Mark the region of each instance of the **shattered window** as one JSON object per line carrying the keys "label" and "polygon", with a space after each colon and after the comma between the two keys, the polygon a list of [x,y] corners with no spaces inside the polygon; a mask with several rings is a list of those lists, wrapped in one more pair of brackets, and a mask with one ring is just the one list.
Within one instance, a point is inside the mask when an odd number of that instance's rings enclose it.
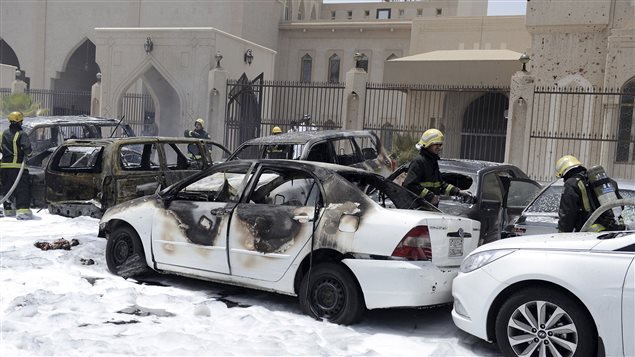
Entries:
{"label": "shattered window", "polygon": [[92,172],[99,172],[101,169],[101,155],[103,148],[101,147],[87,146],[66,146],[60,153],[56,154],[55,160],[52,164],[52,169],[67,172],[71,171]]}
{"label": "shattered window", "polygon": [[[171,170],[176,170],[199,169],[203,168],[203,158],[200,152],[198,144],[189,144],[182,143],[178,144],[174,143],[162,144],[166,157],[166,167]],[[187,150],[189,158],[185,155],[183,150]]]}
{"label": "shattered window", "polygon": [[320,196],[318,185],[310,174],[302,171],[292,170],[283,170],[265,169],[258,179],[255,190],[250,194],[248,202],[259,204],[265,204],[295,206],[314,206],[318,201]]}
{"label": "shattered window", "polygon": [[333,139],[332,143],[336,153],[336,163],[342,165],[349,166],[358,163],[362,161],[360,156],[356,148],[348,137],[344,139],[334,140]]}
{"label": "shattered window", "polygon": [[137,144],[121,145],[119,153],[119,165],[124,170],[147,171],[156,171],[160,170],[160,162],[156,145],[151,143],[145,144]]}
{"label": "shattered window", "polygon": [[377,143],[374,137],[370,136],[365,136],[361,137],[355,137],[354,139],[358,146],[361,150],[362,154],[364,160],[372,160],[376,159],[378,155],[377,148]]}
{"label": "shattered window", "polygon": [[200,201],[221,202],[238,202],[240,190],[247,177],[248,166],[245,167],[234,168],[223,171],[215,172],[196,181],[187,186],[180,191],[177,196],[181,199],[188,199]]}

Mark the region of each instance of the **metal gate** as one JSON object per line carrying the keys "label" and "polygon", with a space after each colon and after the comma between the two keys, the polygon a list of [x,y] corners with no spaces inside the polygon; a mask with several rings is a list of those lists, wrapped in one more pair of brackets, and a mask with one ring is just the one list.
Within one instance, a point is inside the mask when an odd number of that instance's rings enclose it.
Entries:
{"label": "metal gate", "polygon": [[278,126],[285,132],[291,129],[306,113],[312,117],[311,125],[321,129],[334,129],[342,127],[344,83],[336,83],[302,82],[280,81],[265,81],[262,74],[250,82],[244,73],[239,80],[228,80],[227,85],[228,97],[225,118],[225,133],[224,144],[228,149],[232,150],[245,141],[255,137],[270,135],[272,127]]}
{"label": "metal gate", "polygon": [[504,161],[507,120],[506,116],[508,105],[509,88],[475,87],[456,87],[432,85],[402,85],[369,83],[367,87],[364,117],[364,129],[373,130],[381,134],[382,141],[389,151],[401,150],[393,146],[393,142],[403,142],[402,137],[411,137],[410,142],[420,136],[422,132],[430,128],[437,128],[444,132],[446,139],[444,146],[444,156],[493,161],[500,162]]}

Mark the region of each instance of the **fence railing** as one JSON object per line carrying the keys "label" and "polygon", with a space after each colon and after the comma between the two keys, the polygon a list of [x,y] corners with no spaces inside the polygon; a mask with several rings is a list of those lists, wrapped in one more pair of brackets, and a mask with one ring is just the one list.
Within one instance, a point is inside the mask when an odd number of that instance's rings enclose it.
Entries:
{"label": "fence railing", "polygon": [[227,91],[229,98],[226,115],[225,128],[225,144],[230,150],[235,148],[241,143],[249,139],[270,134],[273,127],[278,126],[285,132],[289,130],[307,114],[311,116],[311,124],[320,129],[342,128],[344,83],[330,83],[278,81],[245,82],[236,80],[228,80],[227,85]]}
{"label": "fence railing", "polygon": [[589,167],[601,163],[614,178],[635,179],[635,121],[633,117],[633,106],[635,94],[621,90],[574,88],[537,88],[534,93],[531,116],[530,139],[527,150],[528,160],[528,172],[534,179],[546,181],[554,178],[555,161],[561,156],[569,154],[574,155]]}
{"label": "fence railing", "polygon": [[150,94],[145,94],[125,93],[122,99],[122,115],[125,115],[124,121],[133,129],[136,135],[148,135],[150,136],[158,134],[158,128],[155,122],[155,106]]}
{"label": "fence railing", "polygon": [[437,128],[443,131],[447,139],[444,145],[444,156],[503,162],[504,157],[506,130],[507,125],[506,112],[508,105],[509,88],[505,87],[498,88],[471,86],[403,85],[376,83],[368,83],[364,111],[364,129],[370,129],[380,133],[382,141],[388,150],[401,150],[405,148],[394,148],[393,143],[400,137],[408,136],[412,140],[399,140],[399,142],[411,142],[429,128]]}

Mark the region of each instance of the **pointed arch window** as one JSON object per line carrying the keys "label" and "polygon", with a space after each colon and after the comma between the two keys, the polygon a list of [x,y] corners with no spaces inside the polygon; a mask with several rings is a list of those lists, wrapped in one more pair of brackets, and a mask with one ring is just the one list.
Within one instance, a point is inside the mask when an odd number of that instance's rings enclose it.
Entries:
{"label": "pointed arch window", "polygon": [[328,72],[328,82],[335,83],[339,82],[340,80],[340,58],[337,54],[333,54],[333,55],[329,57]]}
{"label": "pointed arch window", "polygon": [[617,143],[616,162],[635,163],[635,77],[633,77],[624,85],[620,101],[620,111],[618,119],[618,125],[619,127],[617,135],[618,142]]}
{"label": "pointed arch window", "polygon": [[393,53],[389,55],[386,59],[386,60],[390,60],[398,58],[398,56]]}
{"label": "pointed arch window", "polygon": [[312,68],[312,63],[313,61],[311,56],[307,53],[302,57],[301,62],[301,76],[300,80],[303,82],[310,82],[311,80]]}

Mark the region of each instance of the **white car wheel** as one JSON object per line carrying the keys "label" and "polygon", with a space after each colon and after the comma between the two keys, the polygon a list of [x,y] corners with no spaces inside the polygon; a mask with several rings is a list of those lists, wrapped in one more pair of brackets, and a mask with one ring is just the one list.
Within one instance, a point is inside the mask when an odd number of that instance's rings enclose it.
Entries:
{"label": "white car wheel", "polygon": [[531,288],[519,291],[513,294],[502,306],[496,320],[496,336],[499,347],[505,356],[560,356],[564,357],[581,356],[594,356],[597,348],[597,333],[593,322],[586,310],[580,306],[579,302],[556,290],[545,288]]}

